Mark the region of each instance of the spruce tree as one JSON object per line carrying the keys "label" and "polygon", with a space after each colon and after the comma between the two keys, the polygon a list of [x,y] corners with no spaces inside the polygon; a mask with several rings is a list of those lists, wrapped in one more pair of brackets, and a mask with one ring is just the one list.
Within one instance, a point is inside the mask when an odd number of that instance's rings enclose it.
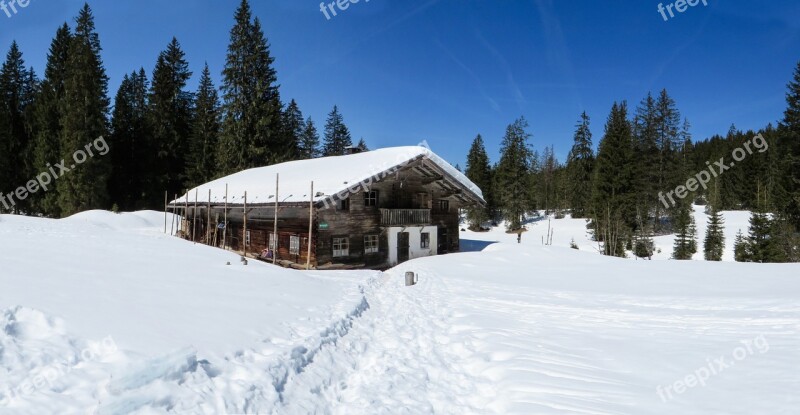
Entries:
{"label": "spruce tree", "polygon": [[[32,122],[35,126],[35,135],[33,139],[33,170],[38,173],[48,171],[49,166],[60,161],[62,156],[61,141],[61,124],[63,116],[61,102],[64,98],[65,88],[66,68],[72,35],[68,25],[64,23],[58,30],[50,46],[42,83],[35,100]],[[61,212],[59,204],[57,186],[53,183],[46,191],[42,190],[33,197],[34,209],[37,213],[50,217],[59,217]]]}
{"label": "spruce tree", "polygon": [[186,188],[187,155],[192,134],[192,115],[193,98],[192,93],[185,90],[186,85],[192,74],[188,67],[188,63],[177,39],[173,37],[166,49],[159,54],[152,78],[149,97],[148,123],[152,132],[152,147],[154,158],[149,183],[145,190],[143,197],[149,207],[154,208],[163,204],[164,191],[171,195],[182,193]]}
{"label": "spruce tree", "polygon": [[697,251],[696,240],[696,229],[690,205],[683,203],[678,207],[675,219],[675,224],[676,236],[673,249],[673,258],[679,260],[690,260]]}
{"label": "spruce tree", "polygon": [[30,71],[26,69],[22,53],[19,49],[18,44],[14,40],[0,69],[0,191],[9,197],[3,198],[0,204],[0,210],[11,211],[15,213],[29,213],[29,201],[26,194],[13,194],[18,187],[25,187],[33,172],[31,167],[32,161],[30,156],[32,147],[30,132],[27,126],[26,115],[32,102],[37,81]]}
{"label": "spruce tree", "polygon": [[712,206],[710,209],[710,213],[708,221],[706,235],[704,241],[704,258],[708,261],[721,261],[724,251],[725,244],[724,231],[724,220],[718,209]]}
{"label": "spruce tree", "polygon": [[[62,157],[70,167],[73,161],[73,153],[84,148],[88,144],[108,135],[108,122],[109,100],[107,96],[108,79],[100,55],[101,48],[99,38],[95,30],[94,18],[88,4],[85,4],[76,19],[76,29],[71,41],[67,59],[64,98],[61,102],[62,123],[61,144]],[[80,165],[66,173],[58,179],[59,202],[62,215],[70,215],[88,209],[109,208],[109,199],[107,186],[111,168],[111,158],[96,153]]]}
{"label": "spruce tree", "polygon": [[588,115],[583,112],[577,125],[574,137],[574,143],[567,158],[568,185],[569,203],[572,213],[572,218],[584,218],[588,213],[591,200],[592,185],[591,181],[594,167],[594,155],[592,147],[592,136],[589,127],[590,121]]}
{"label": "spruce tree", "polygon": [[302,134],[305,128],[305,122],[301,111],[298,105],[294,99],[292,99],[283,114],[283,125],[284,133],[287,137],[287,143],[292,143],[291,149],[286,150],[291,153],[290,158],[292,159],[296,159],[300,158],[300,149],[302,138]]}
{"label": "spruce tree", "polygon": [[467,220],[469,221],[471,229],[475,230],[479,229],[482,223],[492,218],[491,208],[491,202],[492,172],[488,156],[481,135],[477,135],[470,148],[467,159],[465,175],[483,191],[484,199],[488,204],[485,206],[474,206],[467,209]]}
{"label": "spruce tree", "polygon": [[320,146],[320,138],[314,123],[310,116],[305,122],[305,126],[301,135],[300,156],[303,159],[310,159],[318,157],[321,155]]}
{"label": "spruce tree", "polygon": [[506,132],[501,144],[501,157],[496,169],[496,187],[500,208],[508,230],[513,231],[521,229],[524,216],[530,207],[530,177],[532,153],[528,141],[531,136],[526,130],[529,125],[523,116],[507,127]]}
{"label": "spruce tree", "polygon": [[212,80],[207,62],[203,70],[195,99],[195,116],[193,120],[189,154],[190,158],[187,163],[187,170],[188,186],[195,186],[209,181],[218,176],[217,151],[221,126],[220,121],[220,105],[217,91]]}
{"label": "spruce tree", "polygon": [[110,146],[112,151],[111,156],[113,164],[109,193],[113,202],[119,209],[127,211],[148,208],[145,198],[147,187],[153,184],[146,181],[152,177],[152,162],[157,156],[152,144],[153,140],[148,121],[148,81],[143,68],[124,77],[115,98],[114,109],[112,113]]}
{"label": "spruce tree", "polygon": [[360,150],[358,151],[364,152],[369,151],[369,149],[363,137],[361,137],[356,147]]}
{"label": "spruce tree", "polygon": [[786,258],[780,250],[773,236],[773,221],[770,215],[759,209],[753,212],[750,219],[749,234],[747,240],[750,256],[749,261],[763,263],[786,262]]}
{"label": "spruce tree", "polygon": [[352,146],[352,141],[349,130],[344,123],[343,118],[336,105],[329,114],[326,122],[324,134],[323,155],[328,156],[343,155],[345,149]]}
{"label": "spruce tree", "polygon": [[747,240],[743,235],[741,230],[739,230],[736,235],[734,242],[734,256],[736,262],[751,262],[750,246]]}
{"label": "spruce tree", "polygon": [[780,148],[784,158],[783,165],[783,188],[785,197],[781,204],[795,230],[800,232],[800,63],[798,63],[793,75],[793,79],[787,86],[788,90],[786,94],[787,108],[784,113],[784,118],[782,124],[783,133],[780,142]]}
{"label": "spruce tree", "polygon": [[603,255],[625,257],[624,247],[637,221],[635,206],[634,165],[633,141],[631,125],[627,117],[627,105],[624,101],[620,103],[614,103],[606,123],[603,137],[599,145],[594,174],[592,198],[592,227],[597,240],[603,242]]}
{"label": "spruce tree", "polygon": [[218,158],[224,173],[230,173],[245,169],[290,160],[294,150],[294,143],[289,143],[282,127],[282,108],[277,81],[277,74],[273,66],[274,60],[270,53],[269,46],[263,32],[258,18],[253,19],[248,0],[242,0],[235,14],[235,23],[230,32],[230,38],[221,88],[223,99],[223,121]]}

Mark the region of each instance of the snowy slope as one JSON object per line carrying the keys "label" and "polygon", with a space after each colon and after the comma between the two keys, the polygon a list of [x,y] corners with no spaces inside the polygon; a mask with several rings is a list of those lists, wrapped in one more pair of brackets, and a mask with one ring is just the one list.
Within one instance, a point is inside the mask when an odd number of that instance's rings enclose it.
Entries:
{"label": "snowy slope", "polygon": [[[561,247],[568,247],[573,239],[581,251],[594,252],[600,252],[597,242],[592,240],[592,236],[586,229],[587,220],[583,219],[572,219],[569,215],[561,220],[552,218],[542,215],[526,224],[528,231],[522,234],[522,246],[543,246],[548,230],[552,230],[552,246]],[[744,211],[721,211],[724,221],[725,247],[723,261],[734,261],[733,245],[736,234],[740,229],[746,236],[749,226],[750,212]],[[466,244],[462,243],[462,250],[482,250],[487,244],[497,242],[516,243],[516,234],[507,234],[502,226],[493,228],[487,232],[473,232],[466,229],[462,232],[461,238],[467,240]],[[694,215],[697,231],[698,252],[694,255],[693,260],[703,260],[703,249],[708,217],[704,212],[704,206],[694,205]],[[656,251],[652,259],[670,259],[672,255],[675,234],[654,237]],[[628,256],[633,259],[632,255]]]}
{"label": "snowy slope", "polygon": [[[484,251],[415,259],[386,272],[301,272],[261,264],[239,265],[237,256],[163,235],[163,215],[153,212],[116,215],[105,212],[88,212],[62,221],[0,216],[0,376],[0,413],[195,414],[246,413],[305,414],[534,414],[795,414],[800,404],[800,332],[800,265],[717,263],[694,261],[635,261],[603,257],[591,252],[534,243],[539,222],[518,246],[514,235],[497,234],[504,242],[461,241]],[[556,222],[554,245],[568,244],[573,232],[579,245],[580,229],[568,230],[566,220]],[[417,272],[421,283],[412,287],[402,286],[406,270]]]}

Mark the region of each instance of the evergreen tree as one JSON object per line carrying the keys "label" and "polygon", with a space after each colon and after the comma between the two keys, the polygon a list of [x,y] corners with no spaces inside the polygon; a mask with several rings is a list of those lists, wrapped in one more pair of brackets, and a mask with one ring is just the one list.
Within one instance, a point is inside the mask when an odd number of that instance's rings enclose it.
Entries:
{"label": "evergreen tree", "polygon": [[522,116],[507,127],[506,132],[501,144],[501,157],[496,170],[496,183],[497,195],[503,216],[507,223],[507,229],[513,231],[521,229],[524,215],[529,208],[530,190],[529,180],[530,176],[532,155],[528,141],[531,136],[526,130],[528,126],[527,121]]}
{"label": "evergreen tree", "polygon": [[[30,132],[27,126],[26,115],[32,102],[37,82],[32,72],[26,69],[22,53],[19,49],[18,45],[14,40],[0,71],[0,191],[7,196],[21,186],[24,187],[33,173],[31,166],[32,162],[30,155],[32,146]],[[7,198],[3,198],[0,204],[0,211],[11,211],[15,213],[28,212],[29,206],[29,199],[12,194]]]}
{"label": "evergreen tree", "polygon": [[[68,25],[64,23],[57,31],[55,36],[51,43],[47,59],[43,80],[35,100],[32,120],[35,133],[33,147],[33,172],[47,172],[49,166],[60,161],[62,155],[61,138],[62,107],[61,102],[64,98],[66,70],[67,61],[72,35]],[[59,202],[57,187],[54,183],[46,191],[42,190],[33,196],[34,211],[45,216],[54,217],[59,217],[61,212]]]}
{"label": "evergreen tree", "polygon": [[676,238],[674,243],[673,258],[679,260],[688,260],[692,259],[693,254],[697,252],[696,239],[696,229],[693,216],[689,205],[685,203],[679,206],[675,220]]}
{"label": "evergreen tree", "polygon": [[800,62],[793,73],[793,79],[787,86],[788,91],[786,95],[787,107],[782,124],[784,133],[780,141],[781,152],[784,156],[783,167],[783,193],[785,197],[781,204],[796,232],[800,229]]}
{"label": "evergreen tree", "polygon": [[735,261],[740,262],[751,262],[751,255],[749,251],[749,245],[747,241],[740,230],[739,230],[736,235],[734,243],[734,253]]}
{"label": "evergreen tree", "polygon": [[318,157],[321,155],[320,146],[320,138],[314,123],[310,116],[305,122],[305,127],[301,135],[300,156],[303,159],[310,159]]}
{"label": "evergreen tree", "polygon": [[305,128],[305,122],[302,114],[296,101],[292,99],[283,114],[283,124],[284,132],[287,136],[287,143],[292,143],[292,148],[288,150],[291,154],[290,159],[298,159],[300,156],[300,149],[302,138],[302,134]]}
{"label": "evergreen tree", "polygon": [[217,151],[221,126],[220,125],[220,105],[217,91],[213,84],[207,62],[203,70],[195,99],[195,116],[193,120],[191,141],[189,154],[191,159],[187,162],[187,175],[190,186],[194,186],[210,181],[217,176],[219,168],[217,162]]}
{"label": "evergreen tree", "polygon": [[148,107],[148,82],[144,68],[125,76],[116,95],[114,109],[112,113],[110,145],[113,165],[109,191],[112,201],[119,209],[127,211],[147,208],[144,198],[148,180],[152,174],[150,161],[155,158],[155,151],[151,148],[152,138],[147,119]]}
{"label": "evergreen tree", "polygon": [[230,40],[223,75],[222,87],[223,103],[222,107],[223,121],[218,159],[224,173],[230,173],[249,168],[290,160],[295,149],[294,143],[287,142],[288,138],[282,127],[282,108],[277,81],[277,74],[273,66],[274,60],[270,53],[269,46],[263,32],[258,18],[253,19],[248,0],[243,0],[235,14],[235,23],[230,33]]}
{"label": "evergreen tree", "polygon": [[620,104],[615,102],[607,119],[604,136],[599,145],[594,174],[592,200],[593,215],[592,224],[596,240],[603,242],[603,254],[611,256],[625,257],[624,246],[636,223],[634,173],[633,167],[634,163],[633,141],[631,125],[627,117],[627,105],[624,101]]}
{"label": "evergreen tree", "polygon": [[749,235],[747,239],[750,257],[750,261],[762,263],[785,262],[786,259],[773,238],[773,221],[768,214],[756,209],[752,214],[750,220]]}
{"label": "evergreen tree", "polygon": [[594,155],[592,147],[592,136],[589,127],[590,120],[587,114],[583,112],[580,120],[576,127],[574,138],[574,143],[567,159],[568,182],[569,204],[572,210],[572,218],[583,218],[588,214],[589,206],[591,201],[592,183],[591,183],[594,166]]}
{"label": "evergreen tree", "polygon": [[150,176],[143,197],[149,207],[154,208],[163,204],[164,191],[171,195],[182,193],[185,189],[187,165],[186,158],[192,134],[193,102],[192,93],[185,90],[186,85],[192,74],[188,67],[188,63],[177,39],[173,37],[166,49],[159,54],[153,73],[149,97],[148,122],[152,132],[152,148],[155,157],[151,166]]}
{"label": "evergreen tree", "polygon": [[[76,29],[70,44],[65,72],[64,98],[61,102],[62,123],[61,144],[62,157],[69,166],[73,160],[73,153],[83,148],[89,143],[108,135],[108,122],[109,100],[107,96],[108,79],[100,55],[101,48],[99,38],[95,30],[94,18],[88,4],[85,4],[76,19]],[[107,184],[111,169],[110,157],[96,154],[80,165],[66,173],[58,179],[59,202],[62,215],[70,215],[88,209],[107,208],[109,203]]]}
{"label": "evergreen tree", "polygon": [[370,150],[369,149],[363,137],[362,137],[356,146],[361,152],[365,152]]}
{"label": "evergreen tree", "polygon": [[329,114],[326,122],[324,134],[323,155],[328,156],[343,155],[345,149],[352,146],[352,142],[349,130],[344,123],[343,118],[336,105]]}
{"label": "evergreen tree", "polygon": [[724,220],[722,216],[718,210],[712,206],[708,221],[706,234],[704,242],[704,258],[708,261],[721,261],[723,254],[725,245],[724,230],[723,226]]}
{"label": "evergreen tree", "polygon": [[491,197],[492,172],[488,155],[485,149],[483,140],[481,135],[477,135],[470,148],[467,159],[465,175],[483,191],[484,198],[487,202],[487,206],[474,206],[467,209],[467,220],[469,221],[471,229],[475,230],[479,229],[482,223],[492,218],[491,207],[489,201]]}

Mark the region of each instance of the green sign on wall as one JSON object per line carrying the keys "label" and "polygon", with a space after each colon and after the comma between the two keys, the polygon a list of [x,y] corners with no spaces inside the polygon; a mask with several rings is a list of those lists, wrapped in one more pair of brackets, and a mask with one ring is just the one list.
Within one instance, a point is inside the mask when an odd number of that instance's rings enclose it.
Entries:
{"label": "green sign on wall", "polygon": [[320,222],[319,225],[319,229],[322,230],[327,230],[329,226],[327,222]]}

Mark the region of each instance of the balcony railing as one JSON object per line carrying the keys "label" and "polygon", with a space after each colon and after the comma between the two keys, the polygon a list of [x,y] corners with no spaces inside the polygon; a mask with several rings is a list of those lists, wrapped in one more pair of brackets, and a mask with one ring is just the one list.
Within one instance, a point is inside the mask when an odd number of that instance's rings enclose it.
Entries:
{"label": "balcony railing", "polygon": [[431,223],[431,216],[430,209],[380,209],[381,213],[381,225],[387,226],[404,225],[426,225]]}

